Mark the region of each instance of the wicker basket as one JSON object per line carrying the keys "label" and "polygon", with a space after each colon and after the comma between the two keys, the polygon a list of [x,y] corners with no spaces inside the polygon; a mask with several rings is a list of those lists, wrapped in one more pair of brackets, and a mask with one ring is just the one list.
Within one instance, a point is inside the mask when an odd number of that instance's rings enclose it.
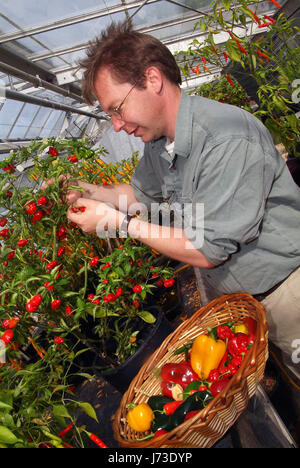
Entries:
{"label": "wicker basket", "polygon": [[[114,416],[113,426],[115,438],[121,447],[130,448],[199,448],[210,447],[226,433],[247,406],[249,400],[254,394],[260,381],[263,377],[268,354],[267,340],[268,336],[268,327],[263,306],[250,295],[245,293],[239,293],[221,297],[211,302],[197,311],[192,317],[184,322],[172,333],[165,340],[161,345],[144,364],[124,395],[117,411]],[[171,431],[157,438],[141,441],[135,439],[144,437],[147,433],[137,433],[128,426],[126,419],[128,410],[127,404],[145,402],[150,396],[161,394],[160,381],[155,375],[154,369],[161,368],[166,362],[179,362],[183,359],[182,355],[173,356],[174,351],[193,339],[200,334],[206,332],[206,327],[214,327],[229,321],[236,320],[248,316],[257,321],[256,339],[246,356],[239,370],[230,380],[227,386],[202,410],[193,417]]]}

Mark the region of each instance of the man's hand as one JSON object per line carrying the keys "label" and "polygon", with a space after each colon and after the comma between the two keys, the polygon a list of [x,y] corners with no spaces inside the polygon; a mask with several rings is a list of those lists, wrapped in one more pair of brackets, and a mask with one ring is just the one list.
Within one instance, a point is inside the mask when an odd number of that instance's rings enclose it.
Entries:
{"label": "man's hand", "polygon": [[[75,203],[78,199],[82,197],[83,195],[84,190],[81,190],[71,189],[66,192],[63,202],[67,203],[69,205]],[[70,183],[69,181],[71,177],[70,175],[60,175],[58,179],[61,187],[66,189],[69,185],[74,186],[78,186],[79,188],[79,184],[77,180],[72,180]],[[41,186],[41,189],[44,190],[49,186],[53,185],[55,181],[55,179],[51,179],[45,183]]]}
{"label": "man's hand", "polygon": [[83,232],[91,233],[96,232],[101,237],[105,237],[105,232],[107,231],[109,236],[112,237],[116,236],[116,232],[125,216],[125,214],[117,210],[113,207],[105,203],[90,199],[83,198],[81,197],[68,209],[67,216],[70,221],[76,223],[81,228]]}

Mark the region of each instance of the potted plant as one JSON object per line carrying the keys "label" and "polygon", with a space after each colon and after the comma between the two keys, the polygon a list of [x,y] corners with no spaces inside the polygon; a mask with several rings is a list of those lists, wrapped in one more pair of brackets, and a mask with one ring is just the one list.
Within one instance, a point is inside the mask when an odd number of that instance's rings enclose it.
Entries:
{"label": "potted plant", "polygon": [[[63,140],[47,139],[42,142],[32,141],[28,147],[12,153],[0,163],[0,197],[2,210],[0,216],[0,282],[1,286],[0,309],[0,350],[5,359],[0,369],[0,374],[5,392],[21,385],[22,389],[27,387],[25,376],[32,374],[36,378],[29,383],[38,382],[38,374],[43,374],[45,389],[52,398],[54,387],[66,390],[75,374],[82,374],[81,357],[89,352],[101,360],[100,370],[116,369],[138,350],[144,328],[152,330],[157,320],[157,310],[147,309],[147,299],[155,287],[154,279],[171,280],[174,272],[166,265],[157,263],[158,253],[132,239],[101,239],[95,234],[84,234],[78,226],[68,222],[66,215],[68,207],[64,202],[65,188],[61,185],[60,176],[68,173],[73,180],[81,179],[94,184],[128,183],[139,157],[136,153],[130,158],[114,164],[104,162],[102,158],[107,154],[103,148],[92,149],[86,140]],[[33,433],[35,446],[48,440],[35,429]],[[47,365],[61,370],[56,380],[52,378],[52,373],[46,369]],[[45,190],[41,189],[42,182],[54,178],[54,183]],[[36,358],[28,363],[31,350]],[[51,405],[45,403],[44,408],[51,413]],[[92,361],[89,371],[94,371]],[[32,419],[39,419],[35,412]],[[33,391],[32,406],[35,400]],[[11,419],[9,411],[6,418]],[[84,377],[90,377],[85,371]],[[54,413],[59,416],[57,408]]]}
{"label": "potted plant", "polygon": [[[300,124],[295,114],[299,107],[293,98],[294,91],[293,87],[299,78],[300,71],[299,64],[299,47],[294,39],[299,32],[299,28],[293,24],[293,20],[288,20],[283,13],[275,15],[276,19],[262,13],[259,4],[253,4],[253,0],[244,0],[238,3],[227,0],[214,0],[212,10],[195,24],[195,29],[199,28],[201,35],[205,34],[205,40],[194,39],[188,48],[177,53],[178,63],[184,76],[188,77],[194,74],[201,75],[203,72],[213,74],[213,70],[218,66],[223,76],[216,88],[222,88],[225,79],[232,88],[231,92],[227,90],[225,98],[227,101],[236,86],[236,76],[242,86],[250,78],[258,107],[246,110],[253,112],[255,116],[262,120],[273,136],[275,144],[282,143],[289,154],[293,156],[299,156],[299,136]],[[206,85],[194,88],[193,92],[199,94],[206,93]],[[274,0],[269,0],[277,7],[279,12],[280,5]],[[232,100],[232,104],[245,106],[243,104]],[[275,41],[280,44],[280,48],[275,48]],[[262,33],[253,35],[255,29]],[[220,39],[220,35],[225,36],[225,41]]]}

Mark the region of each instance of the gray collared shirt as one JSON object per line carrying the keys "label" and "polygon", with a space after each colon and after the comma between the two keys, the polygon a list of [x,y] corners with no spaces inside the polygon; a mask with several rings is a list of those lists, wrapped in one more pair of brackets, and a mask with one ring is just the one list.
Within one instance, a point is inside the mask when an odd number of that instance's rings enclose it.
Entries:
{"label": "gray collared shirt", "polygon": [[239,108],[197,96],[189,96],[183,90],[176,122],[175,144],[172,156],[165,149],[166,137],[146,144],[144,154],[139,163],[131,182],[136,198],[148,207],[167,202],[181,218],[185,233],[196,249],[200,250],[215,267],[203,271],[208,281],[220,294],[244,291],[254,294],[265,292],[287,276],[300,264],[300,189],[293,181],[285,162],[274,146],[271,136],[263,124],[249,113]]}

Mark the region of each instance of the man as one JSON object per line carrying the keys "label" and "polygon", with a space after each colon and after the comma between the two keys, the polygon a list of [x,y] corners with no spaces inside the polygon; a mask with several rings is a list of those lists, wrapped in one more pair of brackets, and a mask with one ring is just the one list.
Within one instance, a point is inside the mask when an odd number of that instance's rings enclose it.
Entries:
{"label": "man", "polygon": [[[242,109],[195,96],[189,96],[180,89],[181,79],[178,67],[170,51],[153,37],[134,32],[126,25],[113,25],[91,44],[82,65],[85,70],[83,82],[83,95],[90,105],[97,99],[112,120],[115,131],[124,131],[142,139],[145,144],[145,151],[130,184],[102,187],[78,182],[85,192],[69,191],[67,201],[75,206],[87,206],[84,213],[76,214],[69,210],[68,218],[87,232],[119,229],[167,256],[200,268],[205,279],[218,295],[242,291],[257,295],[266,307],[271,339],[291,358],[295,344],[300,338],[300,190],[293,181],[284,161],[275,148],[271,136],[261,122]],[[177,224],[167,229],[137,217],[128,217],[126,210],[135,213],[141,204],[149,209],[168,203],[174,211]]]}

